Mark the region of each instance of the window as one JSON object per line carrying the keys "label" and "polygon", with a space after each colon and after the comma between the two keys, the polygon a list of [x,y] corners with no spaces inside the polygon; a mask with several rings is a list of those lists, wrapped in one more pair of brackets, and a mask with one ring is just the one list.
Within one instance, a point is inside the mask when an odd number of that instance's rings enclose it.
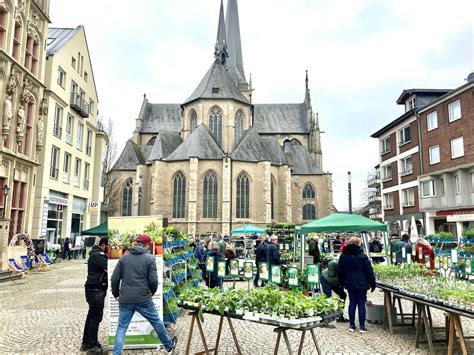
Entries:
{"label": "window", "polygon": [[33,102],[29,102],[24,104],[26,105],[25,109],[25,116],[26,118],[24,124],[24,139],[21,145],[19,152],[27,156],[31,155],[30,154],[31,137],[33,128],[33,123],[35,110],[34,106],[35,106]]}
{"label": "window", "polygon": [[458,138],[451,140],[451,155],[452,159],[458,158],[464,156],[464,152],[463,137],[458,137]]}
{"label": "window", "polygon": [[4,48],[3,47],[5,40],[6,35],[7,19],[7,12],[4,8],[0,8],[0,48]]}
{"label": "window", "polygon": [[89,113],[93,115],[94,115],[94,108],[95,102],[91,99],[90,98],[89,105]]}
{"label": "window", "polygon": [[56,105],[55,108],[54,118],[53,131],[54,136],[61,138],[62,134],[62,121],[63,109],[60,107]]}
{"label": "window", "polygon": [[456,100],[448,105],[448,108],[449,122],[452,122],[457,120],[461,118],[461,109],[460,100]]}
{"label": "window", "polygon": [[388,193],[383,195],[384,204],[384,208],[385,210],[392,209],[394,208],[393,203],[393,195],[392,193]]}
{"label": "window", "polygon": [[456,194],[460,194],[461,190],[460,183],[460,176],[458,175],[454,175],[454,179],[455,191]]}
{"label": "window", "polygon": [[307,204],[303,206],[303,220],[315,220],[316,218],[316,210],[314,205],[310,204]]}
{"label": "window", "polygon": [[439,179],[439,188],[440,196],[444,196],[445,194],[445,192],[444,179]]}
{"label": "window", "polygon": [[66,142],[70,144],[72,144],[72,138],[74,121],[74,117],[70,114],[69,113],[67,117],[66,128]]}
{"label": "window", "polygon": [[76,59],[73,57],[72,57],[71,61],[71,65],[75,70],[76,66]]}
{"label": "window", "polygon": [[155,142],[156,142],[157,136],[155,136],[151,138],[147,143],[148,146],[154,146]]}
{"label": "window", "polygon": [[182,172],[178,172],[174,177],[173,182],[173,218],[185,218],[186,191],[186,178]]}
{"label": "window", "polygon": [[27,195],[27,184],[19,181],[14,181],[13,185],[10,221],[9,242],[13,236],[18,233],[24,232],[24,225],[25,203]]}
{"label": "window", "polygon": [[275,204],[274,187],[274,182],[275,180],[272,174],[271,177],[271,192],[270,190],[271,196],[271,219],[274,220],[275,218]]}
{"label": "window", "polygon": [[399,141],[400,141],[399,145],[403,145],[411,141],[411,131],[410,126],[407,126],[399,130]]}
{"label": "window", "polygon": [[75,178],[79,178],[80,177],[81,167],[81,160],[77,158],[76,157],[74,171],[74,176]]}
{"label": "window", "polygon": [[242,172],[237,179],[237,183],[236,206],[236,218],[250,218],[249,209],[249,178],[246,172]]}
{"label": "window", "polygon": [[434,180],[430,180],[429,181],[425,181],[421,182],[421,190],[422,196],[423,198],[427,197],[431,197],[435,196]]}
{"label": "window", "polygon": [[404,189],[403,191],[402,189],[403,206],[406,207],[415,206],[415,196],[414,189]]}
{"label": "window", "polygon": [[430,131],[435,129],[438,128],[437,111],[436,111],[429,113],[427,116],[427,130]]}
{"label": "window", "polygon": [[391,138],[387,137],[383,139],[382,139],[380,143],[381,145],[380,150],[382,155],[387,153],[390,152],[390,139]]}
{"label": "window", "polygon": [[59,157],[59,155],[60,151],[58,147],[53,146],[52,148],[51,155],[51,163],[50,174],[50,178],[57,180],[58,178]]}
{"label": "window", "polygon": [[90,156],[91,156],[92,150],[92,131],[89,129],[87,129],[86,146],[86,154]]}
{"label": "window", "polygon": [[239,110],[236,114],[235,119],[235,147],[239,143],[242,137],[244,129],[244,119],[242,111]]}
{"label": "window", "polygon": [[391,164],[387,165],[386,165],[382,167],[381,166],[382,177],[382,181],[388,181],[392,179],[392,169]]}
{"label": "window", "polygon": [[410,99],[406,101],[406,111],[408,111],[414,109],[416,105],[416,97],[414,97],[410,98]]}
{"label": "window", "polygon": [[310,183],[306,183],[303,189],[302,196],[303,199],[314,199],[315,197],[315,191],[314,186]]}
{"label": "window", "polygon": [[78,85],[73,81],[71,81],[71,91],[74,95],[72,96],[75,96],[78,92]]}
{"label": "window", "polygon": [[27,36],[27,40],[26,44],[25,53],[24,65],[26,68],[28,70],[35,75],[37,74],[38,65],[39,57],[39,45],[38,41],[28,34]]}
{"label": "window", "polygon": [[470,173],[471,188],[471,192],[474,192],[474,172]]}
{"label": "window", "polygon": [[89,181],[90,169],[90,165],[89,163],[85,163],[84,171],[84,175],[83,188],[86,190],[90,189],[89,188]]}
{"label": "window", "polygon": [[215,94],[219,93],[219,87],[213,87],[212,89],[212,93]]}
{"label": "window", "polygon": [[211,109],[209,116],[209,125],[213,134],[215,139],[219,146],[221,146],[222,142],[222,114],[221,110],[217,107],[215,107]]}
{"label": "window", "polygon": [[84,79],[87,83],[88,79],[88,74],[85,70],[84,72]]}
{"label": "window", "polygon": [[412,174],[413,172],[413,167],[412,158],[411,156],[401,160],[401,174],[402,176]]}
{"label": "window", "polygon": [[58,69],[58,75],[57,82],[61,87],[65,88],[66,76],[66,74],[64,70],[60,67]]}
{"label": "window", "polygon": [[76,148],[80,150],[82,150],[82,143],[84,126],[82,123],[78,123],[77,129],[76,142]]}
{"label": "window", "polygon": [[132,199],[133,189],[132,180],[130,179],[126,181],[126,182],[123,189],[122,204],[122,216],[131,216],[132,214]]}
{"label": "window", "polygon": [[15,22],[14,38],[13,42],[12,55],[18,62],[19,60],[21,43],[22,27],[22,26],[20,22]]}
{"label": "window", "polygon": [[197,114],[195,110],[192,110],[190,114],[190,133],[193,133],[194,131],[197,127]]}
{"label": "window", "polygon": [[218,186],[218,181],[215,172],[209,171],[205,176],[203,186],[203,218],[217,218],[217,208]]}
{"label": "window", "polygon": [[430,165],[432,165],[440,162],[440,148],[437,144],[437,146],[433,146],[429,148],[429,153]]}

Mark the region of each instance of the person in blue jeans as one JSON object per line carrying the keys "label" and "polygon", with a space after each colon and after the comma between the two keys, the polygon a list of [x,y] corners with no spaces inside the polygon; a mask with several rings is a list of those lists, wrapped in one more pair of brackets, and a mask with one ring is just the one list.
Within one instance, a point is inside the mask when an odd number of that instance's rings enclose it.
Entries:
{"label": "person in blue jeans", "polygon": [[112,294],[119,303],[119,319],[115,339],[113,354],[117,355],[121,354],[124,344],[126,332],[135,312],[139,313],[152,325],[165,349],[170,353],[176,346],[178,341],[177,337],[170,338],[162,321],[159,316],[152,299],[158,288],[158,279],[155,259],[149,252],[147,246],[151,243],[151,239],[145,235],[141,235],[136,240],[136,245],[131,249],[129,253],[122,256],[114,270],[111,280]]}
{"label": "person in blue jeans", "polygon": [[339,283],[348,291],[349,297],[349,318],[350,324],[349,331],[353,332],[357,329],[355,325],[355,314],[356,308],[358,309],[359,323],[359,332],[364,333],[368,331],[365,327],[366,313],[366,302],[368,289],[375,290],[376,286],[375,275],[373,271],[372,265],[367,255],[363,251],[361,247],[361,239],[356,237],[352,237],[339,259],[338,266],[338,275]]}

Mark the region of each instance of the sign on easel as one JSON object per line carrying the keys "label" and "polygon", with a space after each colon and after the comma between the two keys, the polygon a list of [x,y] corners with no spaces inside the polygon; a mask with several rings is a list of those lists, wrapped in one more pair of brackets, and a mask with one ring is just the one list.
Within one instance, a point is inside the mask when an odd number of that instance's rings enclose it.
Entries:
{"label": "sign on easel", "polygon": [[269,279],[269,263],[265,262],[262,262],[258,264],[259,272],[259,279],[263,281],[268,281]]}
{"label": "sign on easel", "polygon": [[308,264],[306,268],[306,272],[307,284],[310,285],[318,285],[320,284],[319,265],[315,264]]}
{"label": "sign on easel", "polygon": [[274,284],[281,285],[282,281],[282,270],[280,265],[272,265],[271,268],[271,283]]}

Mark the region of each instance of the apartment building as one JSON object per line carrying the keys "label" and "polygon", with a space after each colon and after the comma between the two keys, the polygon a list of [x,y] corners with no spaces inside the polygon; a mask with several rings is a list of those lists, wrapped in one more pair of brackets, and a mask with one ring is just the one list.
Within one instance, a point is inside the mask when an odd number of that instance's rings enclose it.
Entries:
{"label": "apartment building", "polygon": [[97,106],[98,100],[91,61],[84,26],[79,26],[75,28],[49,28],[47,40],[46,73],[45,79],[47,115],[44,124],[45,138],[44,147],[40,159],[44,164],[38,170],[32,236],[37,237],[44,237],[48,243],[56,244],[66,237],[71,237],[73,241],[85,229],[96,226],[100,223],[100,207],[103,195],[103,190],[101,181],[103,155],[108,141],[104,132],[97,128]]}
{"label": "apartment building", "polygon": [[445,231],[450,232],[458,237],[462,236],[463,228],[474,228],[474,73],[470,73],[466,83],[436,100],[419,111],[422,143],[423,141],[422,158],[422,173],[419,178],[419,188],[421,192],[420,205],[421,211],[425,212],[426,220],[426,232],[431,233]]}
{"label": "apartment building", "polygon": [[44,76],[45,78],[45,49],[49,20],[49,0],[44,0],[0,1],[0,110],[2,137],[0,145],[0,188],[2,193],[0,199],[0,271],[7,270],[7,247],[11,239],[18,233],[31,234],[35,188],[38,180],[37,169],[40,163],[40,153],[43,148],[43,138],[42,123],[46,113]]}
{"label": "apartment building", "polygon": [[450,91],[439,89],[410,89],[403,91],[397,100],[397,104],[404,106],[405,112],[400,116],[370,136],[379,140],[380,152],[380,165],[382,212],[383,221],[388,225],[390,233],[400,234],[409,231],[412,217],[414,217],[418,226],[419,232],[423,232],[423,215],[420,211],[419,204],[418,178],[422,170],[422,161],[420,157],[420,123],[418,117],[418,110]]}
{"label": "apartment building", "polygon": [[380,169],[380,165],[377,165],[374,170],[374,173],[369,175],[367,180],[368,194],[368,217],[375,220],[382,221],[382,205],[381,201],[382,199],[381,188]]}

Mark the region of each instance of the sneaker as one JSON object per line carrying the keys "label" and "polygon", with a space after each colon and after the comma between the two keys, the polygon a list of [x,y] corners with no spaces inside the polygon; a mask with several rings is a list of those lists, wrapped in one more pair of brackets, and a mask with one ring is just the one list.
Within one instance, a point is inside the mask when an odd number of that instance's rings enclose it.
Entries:
{"label": "sneaker", "polygon": [[360,333],[366,333],[367,331],[368,330],[364,327],[361,327],[359,330]]}
{"label": "sneaker", "polygon": [[178,342],[178,339],[175,335],[172,339],[172,346],[168,349],[165,350],[169,353],[172,352],[175,348]]}
{"label": "sneaker", "polygon": [[353,333],[353,332],[357,330],[357,328],[356,327],[351,325],[349,328],[349,332]]}
{"label": "sneaker", "polygon": [[90,347],[87,351],[86,349],[88,355],[89,354],[101,354],[103,353],[103,349],[101,347],[95,346],[91,348]]}
{"label": "sneaker", "polygon": [[94,346],[92,346],[88,344],[82,344],[79,350],[79,351],[84,352],[82,351],[86,351],[93,347]]}

